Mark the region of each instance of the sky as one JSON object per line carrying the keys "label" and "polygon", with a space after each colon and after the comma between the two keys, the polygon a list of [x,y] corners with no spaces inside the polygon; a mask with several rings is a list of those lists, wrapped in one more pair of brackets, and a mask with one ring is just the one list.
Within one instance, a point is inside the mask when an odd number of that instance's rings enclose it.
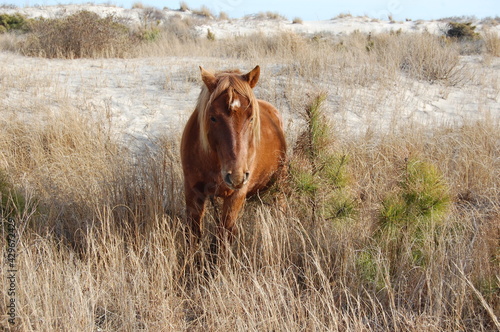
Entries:
{"label": "sky", "polygon": [[[351,14],[355,16],[361,16],[365,15],[380,19],[387,19],[390,14],[394,20],[410,19],[415,20],[422,19],[427,20],[458,16],[475,16],[479,18],[500,16],[500,0],[339,0],[223,0],[183,0],[191,9],[198,9],[204,6],[208,7],[211,11],[217,14],[223,11],[231,17],[236,18],[251,14],[269,11],[280,13],[289,19],[300,18],[307,21],[312,20],[325,20],[333,18],[340,14]],[[181,1],[125,0],[9,0],[0,2],[0,4],[13,4],[19,7],[39,5],[51,5],[77,3],[106,3],[129,8],[135,3],[139,2],[146,6],[161,8],[166,7],[172,9],[178,9]]]}

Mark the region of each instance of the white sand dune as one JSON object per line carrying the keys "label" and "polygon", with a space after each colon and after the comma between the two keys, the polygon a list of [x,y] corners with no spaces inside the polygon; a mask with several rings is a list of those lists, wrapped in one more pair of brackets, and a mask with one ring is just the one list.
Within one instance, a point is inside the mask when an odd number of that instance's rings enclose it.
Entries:
{"label": "white sand dune", "polygon": [[[196,102],[200,84],[198,65],[217,69],[238,67],[245,71],[251,69],[250,65],[237,60],[187,57],[165,57],[130,59],[98,59],[52,60],[28,57],[0,51],[0,91],[3,116],[23,117],[28,121],[35,119],[33,115],[41,110],[48,113],[70,107],[106,118],[114,134],[129,145],[140,147],[158,137],[170,133],[178,136]],[[462,86],[446,86],[402,78],[389,87],[381,87],[376,84],[369,86],[347,87],[337,86],[333,80],[317,83],[325,90],[330,92],[328,100],[328,111],[333,121],[348,134],[364,134],[367,130],[386,131],[408,122],[426,126],[440,124],[460,125],[467,122],[486,118],[496,121],[500,120],[500,60],[496,58],[489,59],[486,65],[482,56],[468,56],[462,58],[463,65],[472,72],[474,79]],[[441,22],[410,22],[394,23],[378,21],[363,17],[346,17],[325,21],[296,24],[282,20],[263,20],[249,18],[225,21],[208,20],[197,28],[204,34],[208,28],[219,38],[232,35],[260,32],[268,34],[285,30],[314,34],[318,33],[347,34],[357,31],[374,33],[394,30],[439,32]],[[111,15],[127,18],[132,22],[140,23],[141,10],[101,5],[67,5],[45,7],[10,9],[1,9],[0,12],[19,12],[29,17],[56,17],[73,13],[83,9],[97,12],[102,16]],[[297,110],[281,97],[283,93],[279,91],[270,92],[270,87],[279,90],[285,88],[279,82],[279,65],[270,63],[262,65],[262,80],[255,93],[260,97],[274,102],[284,114],[288,126],[297,126]],[[289,84],[296,93],[304,95],[317,87],[294,78]],[[165,15],[193,15],[189,13],[166,10]]]}

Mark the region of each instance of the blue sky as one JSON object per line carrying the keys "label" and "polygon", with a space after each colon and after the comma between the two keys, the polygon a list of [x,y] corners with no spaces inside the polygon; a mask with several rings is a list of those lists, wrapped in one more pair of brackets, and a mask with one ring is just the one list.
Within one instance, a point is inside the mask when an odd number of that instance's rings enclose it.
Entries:
{"label": "blue sky", "polygon": [[[390,13],[396,21],[408,18],[415,20],[420,19],[435,19],[453,16],[468,16],[473,15],[479,18],[500,16],[500,0],[345,0],[341,1],[323,0],[272,0],[183,0],[191,8],[197,9],[204,5],[209,8],[215,13],[222,11],[235,18],[254,13],[269,11],[277,12],[291,19],[299,17],[305,20],[323,20],[332,18],[341,13],[349,13],[356,16],[361,15],[367,15],[375,18],[386,19]],[[20,7],[37,5],[49,5],[75,3],[108,3],[130,8],[133,3],[140,2],[146,5],[162,8],[166,7],[178,10],[180,1],[125,0],[8,0],[0,2],[0,4],[14,4]]]}

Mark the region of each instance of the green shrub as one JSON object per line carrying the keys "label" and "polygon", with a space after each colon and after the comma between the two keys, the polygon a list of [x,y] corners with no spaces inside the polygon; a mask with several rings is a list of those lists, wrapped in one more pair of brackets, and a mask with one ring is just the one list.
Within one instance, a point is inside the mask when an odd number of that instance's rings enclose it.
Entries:
{"label": "green shrub", "polygon": [[481,36],[476,32],[475,33],[476,26],[473,26],[471,22],[463,23],[453,22],[449,22],[447,26],[446,36],[451,38],[464,39],[468,39],[470,40],[477,39]]}
{"label": "green shrub", "polygon": [[450,198],[447,185],[438,169],[429,163],[418,160],[409,160],[404,171],[403,178],[398,184],[397,191],[387,196],[382,203],[381,217],[380,221],[383,228],[400,227],[409,223],[441,223],[450,203]]}
{"label": "green shrub", "polygon": [[4,14],[0,14],[0,33],[3,33],[15,30],[18,31],[26,32],[28,24],[28,20],[22,15],[17,13],[13,15]]}
{"label": "green shrub", "polygon": [[208,28],[207,35],[207,39],[210,41],[215,41],[216,37],[215,39],[215,34],[209,29]]}
{"label": "green shrub", "polygon": [[291,185],[297,196],[296,200],[301,202],[300,206],[307,216],[311,216],[314,224],[318,219],[333,220],[347,218],[353,214],[355,207],[355,203],[348,189],[349,179],[346,169],[348,160],[347,156],[333,151],[333,144],[331,127],[322,110],[322,106],[326,98],[326,94],[318,94],[306,108],[303,116],[306,122],[306,128],[301,134],[297,142],[290,165]]}
{"label": "green shrub", "polygon": [[384,266],[382,257],[380,257],[380,253],[372,248],[365,248],[364,250],[360,250],[356,252],[355,260],[356,264],[356,269],[360,275],[363,280],[374,287],[378,291],[382,290],[385,286],[386,280],[384,280],[386,274],[387,276],[387,271],[384,271]]}
{"label": "green shrub", "polygon": [[103,18],[94,13],[86,11],[82,11],[73,15],[60,19],[39,19],[30,23],[30,32],[27,39],[21,46],[21,50],[25,55],[34,56],[41,56],[49,58],[81,58],[104,57],[124,57],[130,49],[132,42],[131,36],[127,27],[117,21],[111,16]]}
{"label": "green shrub", "polygon": [[415,159],[408,161],[394,192],[388,194],[383,201],[379,219],[379,230],[377,236],[391,265],[395,266],[407,263],[413,265],[423,266],[428,263],[429,258],[427,254],[426,243],[433,242],[442,228],[445,218],[448,213],[451,200],[448,187],[440,171],[433,164]]}
{"label": "green shrub", "polygon": [[152,26],[152,27],[140,29],[135,35],[139,40],[144,41],[150,42],[155,41],[159,39],[161,35],[161,30],[156,26]]}
{"label": "green shrub", "polygon": [[432,164],[416,159],[407,161],[399,176],[399,180],[394,191],[387,194],[382,202],[378,220],[378,228],[373,237],[373,245],[357,253],[356,264],[361,277],[378,290],[382,289],[387,282],[386,277],[392,282],[399,278],[404,278],[404,271],[413,270],[416,266],[425,268],[429,264],[444,232],[444,222],[448,214],[451,200],[448,186],[439,170]]}

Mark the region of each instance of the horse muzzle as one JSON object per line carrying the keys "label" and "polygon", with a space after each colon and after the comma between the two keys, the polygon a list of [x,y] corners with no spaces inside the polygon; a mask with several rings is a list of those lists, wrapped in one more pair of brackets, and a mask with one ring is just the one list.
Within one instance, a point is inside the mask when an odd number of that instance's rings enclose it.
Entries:
{"label": "horse muzzle", "polygon": [[234,172],[228,171],[230,172],[223,172],[223,177],[224,181],[229,188],[235,190],[242,188],[242,187],[248,183],[250,174],[247,170],[247,172]]}

